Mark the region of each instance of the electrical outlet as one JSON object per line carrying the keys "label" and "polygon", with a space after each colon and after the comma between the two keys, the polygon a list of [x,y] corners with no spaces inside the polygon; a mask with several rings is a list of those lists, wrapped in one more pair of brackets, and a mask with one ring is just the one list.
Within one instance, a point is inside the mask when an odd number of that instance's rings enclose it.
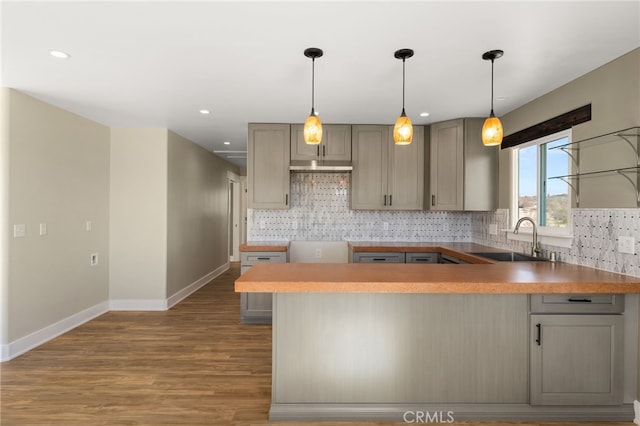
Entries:
{"label": "electrical outlet", "polygon": [[16,224],[18,225],[14,225],[14,230],[13,234],[14,238],[18,238],[25,237],[26,235],[26,225],[24,224]]}
{"label": "electrical outlet", "polygon": [[618,237],[618,252],[620,253],[635,254],[635,241],[634,237],[629,237],[622,236]]}
{"label": "electrical outlet", "polygon": [[298,224],[296,220],[293,220],[291,223],[291,225],[293,230],[297,230],[298,228]]}
{"label": "electrical outlet", "polygon": [[383,222],[383,229],[384,231],[388,231],[389,229],[389,223],[387,222]]}
{"label": "electrical outlet", "polygon": [[92,230],[92,222],[88,220],[87,220],[85,224],[85,228],[87,232],[93,231]]}
{"label": "electrical outlet", "polygon": [[319,259],[322,258],[322,249],[320,248],[316,248],[315,251],[315,258]]}
{"label": "electrical outlet", "polygon": [[92,253],[90,256],[90,266],[94,266],[98,265],[99,260],[98,255],[98,253]]}
{"label": "electrical outlet", "polygon": [[262,220],[260,222],[260,229],[265,229],[266,227],[266,221]]}
{"label": "electrical outlet", "polygon": [[498,233],[498,231],[497,224],[489,224],[489,228],[488,231],[489,235],[497,235]]}
{"label": "electrical outlet", "polygon": [[45,223],[40,223],[39,226],[40,236],[46,236],[47,234],[47,224]]}

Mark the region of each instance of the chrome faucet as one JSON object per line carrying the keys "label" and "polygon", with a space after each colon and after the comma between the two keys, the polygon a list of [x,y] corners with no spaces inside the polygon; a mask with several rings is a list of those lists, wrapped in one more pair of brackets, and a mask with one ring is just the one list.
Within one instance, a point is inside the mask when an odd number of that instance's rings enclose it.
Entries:
{"label": "chrome faucet", "polygon": [[517,222],[514,230],[514,234],[518,234],[519,228],[523,221],[528,221],[532,223],[533,229],[533,238],[532,253],[531,251],[533,257],[537,257],[541,254],[541,250],[539,246],[538,240],[536,223],[532,218],[528,217],[521,217]]}

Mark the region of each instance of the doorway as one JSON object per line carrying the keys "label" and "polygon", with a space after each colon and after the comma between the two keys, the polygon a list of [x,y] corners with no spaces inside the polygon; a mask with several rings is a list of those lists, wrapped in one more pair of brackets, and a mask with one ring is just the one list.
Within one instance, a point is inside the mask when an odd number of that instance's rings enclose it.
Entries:
{"label": "doorway", "polygon": [[239,176],[231,172],[228,172],[229,195],[228,204],[228,245],[229,261],[236,262],[240,260],[239,248],[240,244],[240,240],[241,201],[242,194]]}

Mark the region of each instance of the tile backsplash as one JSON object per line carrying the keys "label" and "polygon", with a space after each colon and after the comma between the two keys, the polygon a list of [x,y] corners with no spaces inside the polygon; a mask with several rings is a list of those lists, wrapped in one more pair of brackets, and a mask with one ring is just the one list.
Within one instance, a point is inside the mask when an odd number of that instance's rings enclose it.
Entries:
{"label": "tile backsplash", "polygon": [[[349,187],[351,174],[347,173],[292,173],[291,178],[291,207],[287,210],[263,210],[249,209],[247,219],[249,241],[263,241],[320,240],[436,242],[472,242],[493,247],[521,252],[530,252],[531,243],[507,239],[506,233],[500,230],[496,236],[488,234],[489,224],[496,224],[499,230],[510,228],[509,211],[504,209],[488,212],[366,211],[349,209]],[[556,251],[561,261],[632,275],[640,276],[640,255],[638,255],[640,238],[640,209],[572,209],[573,238],[570,249],[541,244],[541,249]],[[635,238],[636,254],[622,254],[617,251],[617,240],[618,236],[630,236]]]}
{"label": "tile backsplash", "polygon": [[[629,275],[640,276],[640,209],[581,209],[572,209],[572,239],[570,248],[558,247],[541,243],[541,247],[545,253],[550,250],[556,251],[560,260],[565,262],[602,269]],[[496,235],[488,235],[488,224],[497,224],[499,229],[510,229],[509,211],[505,209],[500,209],[493,212],[468,213],[472,216],[472,242],[493,247],[527,253],[531,250],[531,242],[508,240],[505,232],[500,232]],[[619,236],[629,236],[634,238],[635,244],[635,254],[618,253],[617,242]]]}
{"label": "tile backsplash", "polygon": [[362,241],[432,241],[465,242],[471,241],[472,224],[468,214],[460,212],[390,211],[349,210],[349,188],[351,175],[347,173],[292,173],[291,178],[291,207],[287,210],[261,210],[249,209],[247,218],[248,228],[248,240],[339,240]]}

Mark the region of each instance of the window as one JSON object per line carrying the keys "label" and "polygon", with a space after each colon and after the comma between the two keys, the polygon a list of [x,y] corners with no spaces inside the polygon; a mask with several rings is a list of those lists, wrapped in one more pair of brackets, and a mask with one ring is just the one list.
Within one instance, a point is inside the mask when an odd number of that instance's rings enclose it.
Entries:
{"label": "window", "polygon": [[[520,217],[528,216],[534,219],[539,227],[553,228],[562,233],[568,232],[570,218],[571,200],[572,195],[570,186],[567,182],[572,183],[568,178],[562,179],[556,177],[564,177],[572,173],[571,152],[561,148],[571,141],[571,130],[567,130],[516,146],[513,151],[513,186],[514,190],[512,210],[513,226]],[[528,222],[524,222],[522,226],[530,226]]]}

